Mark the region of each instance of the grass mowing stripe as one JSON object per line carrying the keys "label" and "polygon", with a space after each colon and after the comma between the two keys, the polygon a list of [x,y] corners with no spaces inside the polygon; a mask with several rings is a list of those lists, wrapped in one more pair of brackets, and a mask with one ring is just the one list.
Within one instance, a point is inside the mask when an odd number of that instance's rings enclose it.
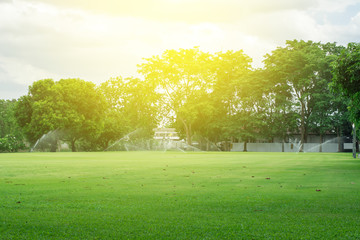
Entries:
{"label": "grass mowing stripe", "polygon": [[0,236],[4,239],[213,239],[359,239],[360,200],[360,162],[352,159],[350,154],[247,153],[110,152],[103,153],[36,153],[0,154]]}

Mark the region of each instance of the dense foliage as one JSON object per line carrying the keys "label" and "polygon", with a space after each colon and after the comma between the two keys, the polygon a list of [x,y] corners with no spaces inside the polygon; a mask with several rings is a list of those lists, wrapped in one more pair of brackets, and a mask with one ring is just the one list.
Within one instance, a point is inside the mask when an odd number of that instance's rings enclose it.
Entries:
{"label": "dense foliage", "polygon": [[51,151],[56,151],[58,139],[64,140],[70,144],[72,151],[76,151],[76,142],[81,140],[82,148],[91,150],[96,148],[95,141],[101,133],[103,129],[103,117],[106,107],[106,102],[104,97],[96,88],[95,84],[78,79],[65,79],[55,82],[51,78],[34,82],[29,88],[29,94],[19,99],[16,114],[20,126],[24,128],[25,133],[30,143],[35,144],[36,140],[40,138],[49,131],[62,130],[53,141]]}
{"label": "dense foliage", "polygon": [[342,50],[340,55],[333,64],[334,67],[333,72],[333,80],[334,84],[341,93],[350,99],[350,103],[349,107],[350,111],[350,118],[352,122],[356,123],[357,126],[360,126],[360,43],[349,43],[346,49]]}
{"label": "dense foliage", "polygon": [[15,111],[16,101],[14,100],[0,100],[0,152],[16,152],[22,149],[25,149],[24,139],[24,135],[22,129],[18,126],[15,115]]}
{"label": "dense foliage", "polygon": [[[336,125],[332,118],[344,114],[344,112],[337,112],[333,105],[337,102],[336,96],[331,93],[329,86],[331,80],[331,76],[330,72],[331,68],[330,64],[333,58],[336,57],[340,50],[335,45],[315,43],[311,41],[306,42],[294,40],[295,41],[287,41],[286,46],[282,48],[277,49],[270,54],[266,55],[265,61],[265,71],[267,71],[266,79],[269,78],[275,88],[275,94],[285,95],[290,97],[291,101],[282,102],[286,105],[291,105],[291,109],[296,109],[298,116],[298,125],[300,129],[301,139],[301,143],[306,143],[308,134],[311,130],[322,135],[328,131],[333,131],[337,130]],[[301,151],[304,145],[301,145]]]}
{"label": "dense foliage", "polygon": [[223,143],[224,149],[229,149],[229,143],[238,141],[243,142],[246,151],[246,143],[253,141],[276,142],[285,142],[294,134],[301,134],[301,143],[306,143],[308,134],[315,133],[321,136],[328,133],[342,135],[349,129],[350,121],[359,122],[360,91],[359,87],[360,63],[359,44],[351,43],[347,48],[331,43],[324,44],[310,41],[293,40],[265,55],[263,69],[254,69],[251,65],[252,59],[242,51],[230,51],[211,54],[202,51],[197,47],[191,49],[167,50],[161,55],[145,59],[137,68],[144,78],[112,78],[98,86],[80,79],[63,79],[57,82],[51,79],[38,80],[29,87],[29,94],[11,102],[13,110],[6,110],[13,117],[0,116],[1,137],[11,134],[19,140],[24,134],[29,144],[33,145],[48,132],[57,132],[56,136],[51,138],[50,151],[56,151],[60,140],[67,142],[73,151],[79,150],[103,150],[136,129],[141,138],[152,138],[154,128],[158,126],[175,127],[190,146],[194,140],[201,144],[207,142]]}

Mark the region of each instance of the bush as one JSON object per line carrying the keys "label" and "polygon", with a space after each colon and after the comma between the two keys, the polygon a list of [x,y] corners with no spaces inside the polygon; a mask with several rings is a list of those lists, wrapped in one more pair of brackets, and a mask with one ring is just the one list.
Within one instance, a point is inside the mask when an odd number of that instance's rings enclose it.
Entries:
{"label": "bush", "polygon": [[22,149],[25,149],[26,147],[22,140],[17,139],[16,137],[10,134],[9,134],[2,138],[0,138],[0,152],[17,152]]}

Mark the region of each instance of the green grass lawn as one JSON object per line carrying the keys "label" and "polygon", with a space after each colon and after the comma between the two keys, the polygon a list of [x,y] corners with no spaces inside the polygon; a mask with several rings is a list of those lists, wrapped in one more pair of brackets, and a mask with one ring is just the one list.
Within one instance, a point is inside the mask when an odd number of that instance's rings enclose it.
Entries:
{"label": "green grass lawn", "polygon": [[0,239],[360,239],[360,160],[352,159],[351,154],[240,153],[121,152],[107,152],[103,153],[34,153],[0,154]]}

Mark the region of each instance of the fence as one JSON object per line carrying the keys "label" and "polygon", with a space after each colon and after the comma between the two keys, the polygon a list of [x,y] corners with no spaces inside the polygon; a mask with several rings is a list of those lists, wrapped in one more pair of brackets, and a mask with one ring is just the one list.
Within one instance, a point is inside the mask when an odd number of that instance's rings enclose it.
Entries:
{"label": "fence", "polygon": [[[247,143],[247,151],[252,152],[282,152],[282,143]],[[338,152],[338,143],[325,143],[321,144],[315,143],[305,143],[304,146],[304,152],[320,152],[320,146],[322,146],[322,152]],[[284,143],[284,152],[298,152],[299,150],[300,144],[298,144]],[[231,151],[235,152],[244,150],[244,143],[233,143],[231,150]]]}

